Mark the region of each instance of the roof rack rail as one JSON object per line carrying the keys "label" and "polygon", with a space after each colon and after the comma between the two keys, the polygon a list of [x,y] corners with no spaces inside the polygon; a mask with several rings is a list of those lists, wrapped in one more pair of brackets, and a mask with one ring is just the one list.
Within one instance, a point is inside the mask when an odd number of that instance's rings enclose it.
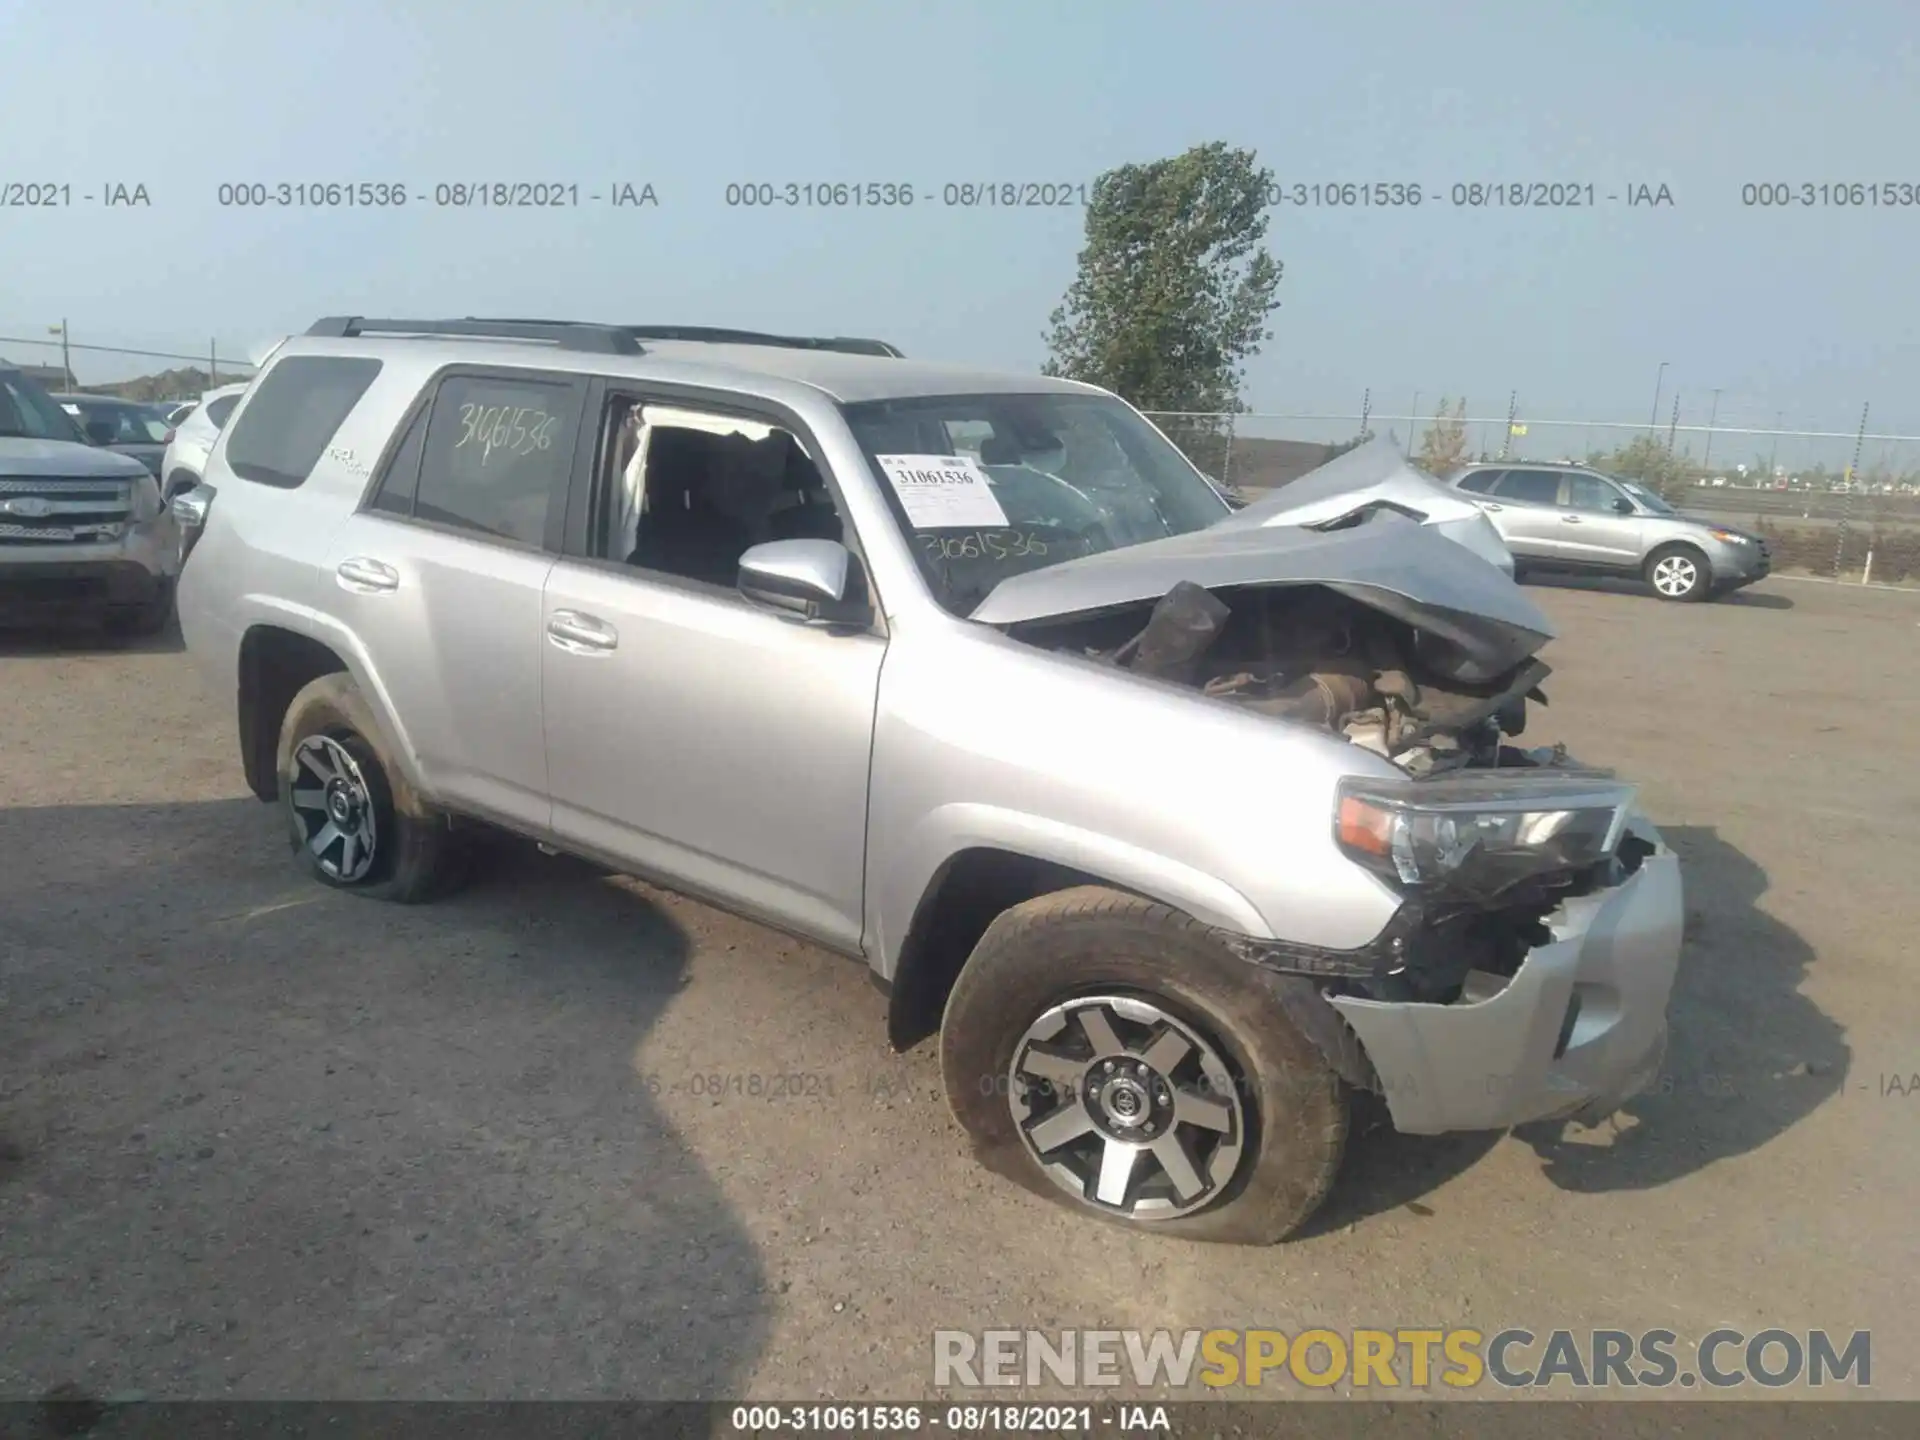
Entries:
{"label": "roof rack rail", "polygon": [[797,337],[718,327],[683,326],[627,325],[618,328],[638,340],[675,341],[770,346],[787,348],[830,351],[904,359],[901,350],[886,341],[851,337]]}
{"label": "roof rack rail", "polygon": [[324,317],[308,328],[307,335],[315,337],[348,338],[374,334],[403,334],[550,341],[562,349],[604,354],[633,355],[642,353],[637,336],[624,327],[567,321],[482,319],[430,320],[378,319],[354,316]]}

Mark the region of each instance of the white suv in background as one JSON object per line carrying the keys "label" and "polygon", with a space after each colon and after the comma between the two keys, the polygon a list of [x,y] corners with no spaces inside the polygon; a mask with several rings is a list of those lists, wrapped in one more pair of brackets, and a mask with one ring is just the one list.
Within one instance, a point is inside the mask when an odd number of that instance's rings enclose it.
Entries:
{"label": "white suv in background", "polygon": [[190,488],[200,480],[215,441],[250,382],[241,382],[220,387],[206,392],[186,416],[175,421],[176,428],[163,457],[161,468],[164,492],[168,500]]}

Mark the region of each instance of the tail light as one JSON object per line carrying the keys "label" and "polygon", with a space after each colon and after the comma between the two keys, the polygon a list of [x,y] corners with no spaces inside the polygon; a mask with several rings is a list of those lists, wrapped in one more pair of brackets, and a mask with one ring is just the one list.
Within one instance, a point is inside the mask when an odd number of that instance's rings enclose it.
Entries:
{"label": "tail light", "polygon": [[168,428],[163,437],[161,443],[164,445],[172,443],[177,433],[177,429],[173,428]]}

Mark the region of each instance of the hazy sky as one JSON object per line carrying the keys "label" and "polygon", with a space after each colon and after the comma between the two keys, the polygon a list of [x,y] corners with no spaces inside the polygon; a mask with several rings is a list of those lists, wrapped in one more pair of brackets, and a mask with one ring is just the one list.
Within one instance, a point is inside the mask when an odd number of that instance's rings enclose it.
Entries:
{"label": "hazy sky", "polygon": [[[1465,392],[1474,412],[1504,412],[1511,388],[1528,414],[1633,419],[1649,414],[1659,362],[1696,421],[1719,386],[1721,422],[1851,428],[1869,399],[1876,429],[1920,430],[1920,83],[1915,0],[1591,0],[1587,3],[1154,4],[1109,0],[776,4],[347,0],[65,7],[0,0],[0,181],[71,184],[70,208],[0,210],[0,336],[40,336],[64,315],[78,341],[203,352],[210,336],[232,352],[331,314],[513,314],[730,325],[891,338],[910,354],[1033,369],[1082,236],[1077,209],[957,209],[940,203],[950,181],[1086,182],[1104,168],[1218,139],[1254,148],[1282,182],[1415,181],[1430,192],[1418,210],[1276,208],[1268,242],[1287,268],[1272,341],[1250,368],[1247,399],[1261,411],[1354,411],[1370,385],[1376,413]],[[223,182],[403,182],[417,198],[398,211],[222,208]],[[922,197],[907,209],[742,209],[725,203],[729,182],[905,181]],[[1743,183],[1904,182],[1905,209],[1786,209],[1743,206]],[[434,207],[436,183],[533,179],[580,186],[581,207],[508,212]],[[1593,185],[1597,209],[1455,209],[1450,186],[1489,180]],[[619,182],[654,186],[659,206],[616,210],[584,199]],[[108,210],[80,198],[114,182],[146,185],[150,207]],[[161,367],[76,354],[83,381]],[[1669,186],[1672,206],[1630,209],[1624,194],[1633,185]],[[45,361],[50,353],[0,343],[0,355]]]}

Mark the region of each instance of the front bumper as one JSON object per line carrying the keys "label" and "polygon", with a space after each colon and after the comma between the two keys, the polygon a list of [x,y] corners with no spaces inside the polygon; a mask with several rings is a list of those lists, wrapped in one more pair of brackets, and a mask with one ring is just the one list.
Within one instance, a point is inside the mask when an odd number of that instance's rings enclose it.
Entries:
{"label": "front bumper", "polygon": [[1653,1082],[1664,1059],[1667,1005],[1677,969],[1684,915],[1683,891],[1677,858],[1647,821],[1636,816],[1630,829],[1657,846],[1620,885],[1567,901],[1545,918],[1552,940],[1530,951],[1516,973],[1493,993],[1448,1004],[1393,1003],[1348,996],[1327,997],[1357,1037],[1378,1077],[1395,1129],[1414,1134],[1503,1129],[1537,1120],[1605,1116]]}
{"label": "front bumper", "polygon": [[1771,558],[1770,547],[1763,539],[1753,544],[1738,546],[1721,544],[1709,557],[1715,583],[1721,587],[1732,588],[1750,584],[1767,576],[1771,570]]}
{"label": "front bumper", "polygon": [[135,608],[151,602],[177,576],[179,547],[176,527],[164,513],[158,520],[131,526],[121,539],[95,544],[0,544],[0,615],[11,621],[55,621],[74,614],[92,614],[104,609]]}

